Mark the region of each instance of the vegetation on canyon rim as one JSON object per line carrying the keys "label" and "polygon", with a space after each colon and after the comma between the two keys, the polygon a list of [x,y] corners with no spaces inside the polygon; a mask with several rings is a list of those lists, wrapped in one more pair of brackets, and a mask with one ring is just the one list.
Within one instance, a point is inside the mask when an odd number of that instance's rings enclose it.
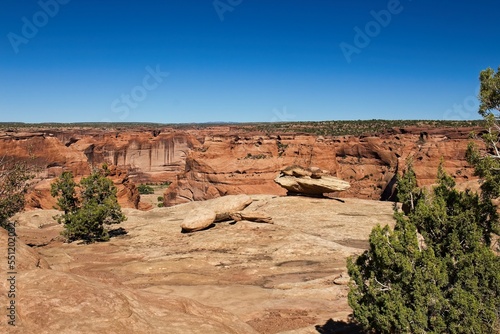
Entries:
{"label": "vegetation on canyon rim", "polygon": [[2,160],[0,163],[0,227],[6,228],[9,217],[10,218],[15,214],[23,209],[25,204],[25,195],[29,188],[29,181],[34,177],[34,169],[26,163],[19,162],[12,164]]}
{"label": "vegetation on canyon rim", "polygon": [[498,113],[500,109],[500,67],[496,74],[491,68],[480,73],[480,113],[484,118],[488,127],[483,139],[486,145],[486,153],[482,154],[473,144],[468,147],[467,159],[475,168],[475,172],[483,181],[480,195],[469,191],[461,192],[454,189],[455,181],[445,173],[441,163],[438,172],[437,185],[430,191],[417,188],[415,174],[410,163],[406,172],[397,184],[398,198],[407,209],[406,214],[395,211],[396,224],[393,231],[388,227],[375,227],[369,237],[370,248],[356,259],[348,259],[348,270],[351,280],[350,291],[348,296],[349,304],[352,308],[354,320],[368,330],[381,333],[497,333],[500,329],[500,258],[492,249],[492,234],[500,235],[500,225],[497,210],[491,200],[500,196],[500,155],[498,147],[500,132]]}
{"label": "vegetation on canyon rim", "polygon": [[[79,185],[73,180],[73,176],[71,172],[64,172],[51,186],[51,195],[57,198],[57,205],[64,213],[56,217],[58,222],[64,224],[64,231],[61,233],[66,237],[68,241],[72,241],[81,239],[87,242],[104,241],[109,240],[109,235],[106,226],[113,224],[118,224],[126,219],[117,200],[117,190],[112,181],[106,177],[108,172],[106,165],[103,168],[92,172],[90,176],[83,178]],[[77,188],[81,189],[77,192]]]}
{"label": "vegetation on canyon rim", "polygon": [[348,136],[375,135],[389,131],[395,128],[415,127],[434,128],[449,128],[480,127],[484,126],[484,120],[392,120],[373,119],[369,120],[345,120],[278,122],[256,123],[212,123],[190,124],[170,124],[148,123],[39,123],[35,124],[21,123],[4,123],[0,122],[0,129],[7,132],[22,131],[31,131],[35,129],[54,131],[63,128],[98,129],[113,129],[117,131],[132,129],[140,129],[144,131],[151,131],[153,136],[164,128],[177,130],[192,129],[202,130],[215,126],[226,126],[229,128],[233,127],[242,132],[253,132],[251,131],[263,132],[269,135],[273,135],[277,133],[303,133],[326,136]]}

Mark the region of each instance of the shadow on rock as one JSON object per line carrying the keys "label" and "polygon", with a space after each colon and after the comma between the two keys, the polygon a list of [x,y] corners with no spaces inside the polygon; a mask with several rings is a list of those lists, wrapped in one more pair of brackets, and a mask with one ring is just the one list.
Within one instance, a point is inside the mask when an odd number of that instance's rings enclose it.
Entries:
{"label": "shadow on rock", "polygon": [[[208,226],[203,228],[202,230],[198,230],[198,231],[202,231],[203,229],[203,231],[211,229],[215,227],[216,225],[217,224],[213,223]],[[190,234],[195,232],[196,231],[192,231],[181,228],[181,233],[184,234]]]}
{"label": "shadow on rock", "polygon": [[114,230],[109,230],[108,233],[110,238],[126,235],[129,233],[123,228],[121,226],[120,228],[112,229]]}
{"label": "shadow on rock", "polygon": [[362,328],[362,327],[356,324],[343,321],[336,321],[330,318],[323,326],[317,325],[315,327],[318,333],[325,334],[361,334],[365,333]]}

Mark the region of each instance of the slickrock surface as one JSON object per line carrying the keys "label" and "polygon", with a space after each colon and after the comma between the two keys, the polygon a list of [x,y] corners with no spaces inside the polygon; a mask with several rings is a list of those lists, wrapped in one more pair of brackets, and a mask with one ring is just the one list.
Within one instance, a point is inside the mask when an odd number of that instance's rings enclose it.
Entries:
{"label": "slickrock surface", "polygon": [[[361,253],[366,246],[369,234],[375,224],[393,224],[393,203],[345,198],[345,203],[329,199],[254,195],[252,204],[243,211],[271,217],[274,224],[262,224],[246,221],[217,223],[213,228],[189,234],[181,234],[179,225],[188,214],[204,203],[194,202],[167,208],[157,208],[146,212],[133,209],[124,209],[129,219],[121,225],[129,234],[113,237],[110,242],[85,245],[76,243],[64,244],[52,237],[61,226],[52,222],[53,211],[30,211],[18,215],[20,240],[30,239],[32,244],[52,242],[36,249],[52,268],[19,270],[19,299],[20,333],[91,333],[319,333],[314,326],[324,326],[330,319],[345,320],[350,312],[347,301],[348,288],[345,284],[345,261],[348,256]],[[38,238],[33,237],[35,231],[40,234]]]}
{"label": "slickrock surface", "polygon": [[15,329],[8,328],[8,333],[113,333],[176,333],[180,334],[193,333],[203,334],[208,333],[256,333],[252,328],[230,313],[221,309],[199,304],[191,299],[165,294],[152,293],[145,291],[137,291],[118,284],[106,284],[92,277],[85,277],[55,270],[36,270],[24,271],[17,276],[19,296],[17,300],[19,321]]}

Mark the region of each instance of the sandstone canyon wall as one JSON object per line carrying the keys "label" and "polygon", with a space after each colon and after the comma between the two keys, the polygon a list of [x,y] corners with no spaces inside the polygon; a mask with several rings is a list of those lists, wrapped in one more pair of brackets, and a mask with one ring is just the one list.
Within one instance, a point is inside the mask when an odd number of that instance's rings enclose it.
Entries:
{"label": "sandstone canyon wall", "polygon": [[352,187],[347,191],[333,195],[374,199],[393,199],[395,176],[403,171],[408,157],[412,157],[420,186],[434,183],[440,159],[444,158],[446,170],[456,179],[457,183],[462,183],[472,179],[472,170],[465,161],[465,154],[469,140],[470,128],[454,129],[440,129],[409,128],[405,129],[393,129],[377,136],[353,136],[331,137],[297,134],[266,135],[261,133],[207,135],[201,142],[201,147],[194,148],[186,160],[186,169],[178,175],[176,182],[167,190],[165,198],[166,206],[193,200],[199,200],[217,197],[222,195],[243,193],[252,194],[261,193],[282,195],[286,192],[273,182],[281,168],[292,165],[299,165],[305,167],[318,167],[335,176],[350,182]]}
{"label": "sandstone canyon wall", "polygon": [[140,207],[139,196],[134,184],[172,182],[165,194],[165,205],[169,206],[189,201],[207,199],[230,194],[267,194],[284,195],[285,191],[273,182],[280,170],[287,166],[318,167],[333,175],[350,182],[351,189],[334,196],[392,200],[395,176],[404,170],[406,159],[412,157],[419,184],[428,185],[434,182],[439,161],[443,157],[446,169],[460,184],[472,180],[472,170],[465,161],[465,153],[471,128],[427,128],[409,127],[401,129],[389,129],[374,136],[321,136],[302,133],[272,133],[252,130],[241,126],[219,126],[199,128],[193,127],[183,129],[166,128],[160,129],[137,128],[117,129],[76,128],[22,129],[0,132],[0,156],[12,160],[21,160],[36,164],[41,170],[37,178],[38,183],[29,197],[29,207],[52,208],[55,203],[49,193],[50,183],[65,170],[71,171],[78,177],[88,175],[93,167],[106,163],[112,167],[112,178],[119,190],[119,202],[126,207]]}

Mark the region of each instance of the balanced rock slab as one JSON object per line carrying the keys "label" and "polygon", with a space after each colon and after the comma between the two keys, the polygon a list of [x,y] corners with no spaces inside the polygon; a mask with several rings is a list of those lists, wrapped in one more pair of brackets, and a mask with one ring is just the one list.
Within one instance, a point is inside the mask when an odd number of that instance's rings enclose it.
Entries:
{"label": "balanced rock slab", "polygon": [[314,168],[314,171],[296,166],[285,168],[275,179],[275,182],[287,190],[289,194],[301,194],[315,196],[320,196],[326,193],[348,190],[350,187],[350,183],[335,177],[318,173]]}

